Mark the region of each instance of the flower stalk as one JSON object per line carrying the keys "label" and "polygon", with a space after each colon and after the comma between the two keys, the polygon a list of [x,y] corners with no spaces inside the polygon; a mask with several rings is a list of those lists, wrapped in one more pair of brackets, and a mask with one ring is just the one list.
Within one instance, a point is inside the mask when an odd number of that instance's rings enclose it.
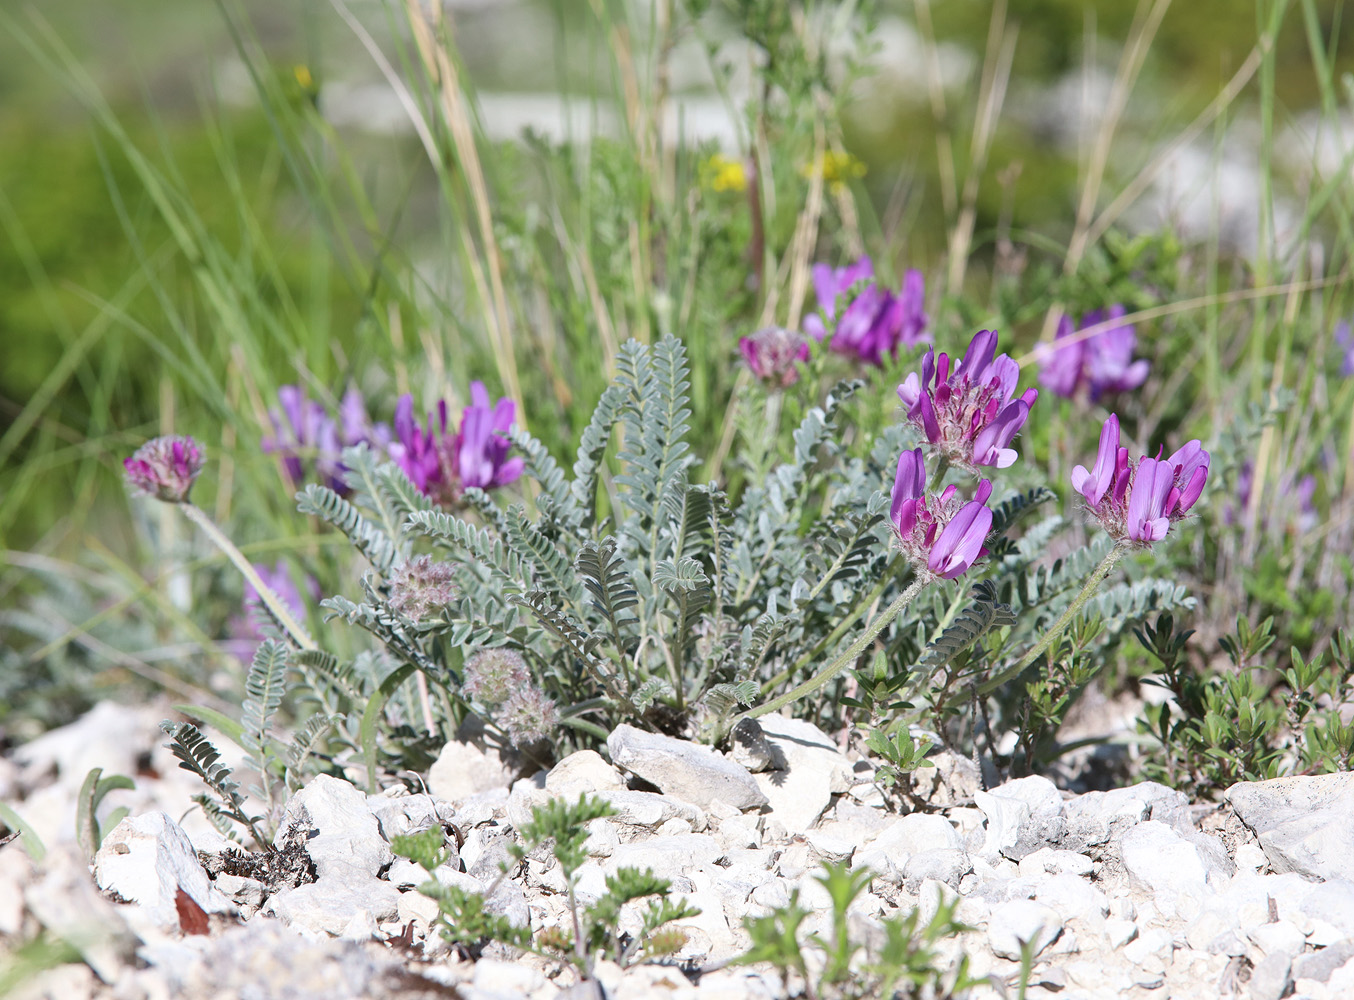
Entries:
{"label": "flower stalk", "polygon": [[1037,660],[1065,630],[1118,562],[1132,547],[1131,542],[1121,541],[1114,545],[1093,571],[1079,593],[1040,641],[1034,646],[1013,666],[990,678],[976,689],[979,695],[987,695],[1025,670]]}
{"label": "flower stalk", "polygon": [[780,697],[742,713],[732,721],[733,727],[745,719],[754,718],[774,712],[821,688],[857,659],[889,624],[911,603],[932,578],[926,574],[922,574],[876,618],[867,627],[856,641],[822,670],[811,678]]}
{"label": "flower stalk", "polygon": [[226,555],[254,589],[270,613],[296,646],[303,650],[314,650],[319,647],[294,617],[287,605],[263,579],[235,545],[208,516],[205,512],[190,502],[185,501],[177,504],[191,520],[200,527],[213,543]]}

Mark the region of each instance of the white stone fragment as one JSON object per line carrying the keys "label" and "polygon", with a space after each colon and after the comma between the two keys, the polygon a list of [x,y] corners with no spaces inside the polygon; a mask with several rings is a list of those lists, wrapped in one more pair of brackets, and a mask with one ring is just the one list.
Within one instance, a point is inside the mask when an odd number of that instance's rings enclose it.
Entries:
{"label": "white stone fragment", "polygon": [[718,799],[742,809],[756,808],[767,804],[767,799],[746,769],[729,760],[709,747],[622,725],[612,732],[607,741],[608,750],[615,765],[630,771],[668,793],[702,808]]}
{"label": "white stone fragment", "polygon": [[505,760],[496,748],[486,749],[471,742],[451,741],[446,744],[429,770],[427,783],[430,792],[438,798],[454,803],[487,790],[510,787],[518,770]]}
{"label": "white stone fragment", "polygon": [[1245,824],[1254,831],[1273,870],[1278,873],[1295,871],[1311,878],[1330,879],[1354,879],[1354,772],[1340,772],[1335,774],[1297,776],[1233,785],[1223,795]]}
{"label": "white stone fragment", "polygon": [[993,907],[988,921],[988,942],[993,952],[998,956],[1016,961],[1020,960],[1023,946],[1032,946],[1032,952],[1036,957],[1059,937],[1063,929],[1063,920],[1053,908],[1031,900],[1013,900]]}
{"label": "white stone fragment", "polygon": [[143,913],[163,931],[178,931],[180,926],[177,897],[180,890],[206,913],[224,913],[233,910],[231,902],[213,887],[188,837],[176,823],[162,811],[123,819],[105,838],[94,860],[95,882],[104,890],[139,905]]}
{"label": "white stone fragment", "polygon": [[317,875],[321,880],[331,874],[342,876],[352,875],[373,878],[394,859],[389,845],[381,835],[380,824],[368,805],[366,795],[349,782],[322,773],[314,778],[286,803],[275,840],[279,845],[286,840],[295,825],[304,831],[304,847],[314,863]]}
{"label": "white stone fragment", "polygon": [[1170,907],[1189,890],[1207,891],[1208,870],[1195,845],[1186,840],[1165,823],[1148,821],[1130,828],[1124,835],[1120,844],[1120,854],[1131,883],[1154,894],[1160,904]]}
{"label": "white stone fragment", "polygon": [[590,794],[625,790],[625,785],[620,773],[593,750],[581,750],[567,756],[551,769],[545,779],[545,788],[553,794],[574,801],[582,794]]}

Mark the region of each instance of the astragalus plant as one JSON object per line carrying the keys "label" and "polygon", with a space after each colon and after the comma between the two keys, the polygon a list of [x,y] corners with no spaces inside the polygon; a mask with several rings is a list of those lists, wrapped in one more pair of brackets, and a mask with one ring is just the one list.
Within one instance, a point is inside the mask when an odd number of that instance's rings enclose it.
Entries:
{"label": "astragalus plant", "polygon": [[[326,598],[328,613],[376,636],[388,664],[371,701],[336,713],[337,728],[374,763],[377,732],[390,723],[381,706],[407,680],[419,681],[424,735],[447,737],[471,713],[502,740],[543,761],[580,745],[597,744],[620,722],[720,742],[740,723],[788,706],[823,723],[893,734],[875,742],[907,757],[898,726],[920,718],[946,742],[967,743],[981,730],[1006,764],[1027,768],[1057,752],[1051,735],[1127,626],[1189,601],[1182,588],[1131,563],[1130,579],[1098,590],[1125,555],[1147,554],[1199,499],[1206,481],[1209,456],[1195,440],[1168,457],[1130,459],[1114,416],[1107,421],[1091,468],[1077,467],[1071,485],[1106,530],[1084,547],[1068,549],[1062,517],[1048,515],[1017,534],[1017,522],[1055,496],[1045,485],[1002,494],[989,476],[1021,473],[1014,442],[1039,394],[1019,387],[1020,370],[982,330],[959,359],[931,349],[898,389],[903,410],[874,441],[859,441],[849,402],[859,383],[840,382],[807,410],[793,436],[793,454],[731,501],[716,483],[693,482],[697,461],[686,441],[690,409],[686,350],[677,338],[621,347],[617,373],[585,427],[569,476],[540,442],[477,398],[456,436],[446,430],[445,412],[419,429],[404,402],[385,456],[365,444],[342,452],[336,489],[311,482],[298,496],[300,508],[347,534],[367,564],[359,594]],[[324,662],[281,607],[274,616],[305,667]],[[520,487],[522,499],[502,506],[481,484]],[[326,676],[355,677],[351,667],[324,663]],[[771,392],[797,389],[780,374]],[[1059,546],[1068,554],[1050,562],[1045,553]]]}

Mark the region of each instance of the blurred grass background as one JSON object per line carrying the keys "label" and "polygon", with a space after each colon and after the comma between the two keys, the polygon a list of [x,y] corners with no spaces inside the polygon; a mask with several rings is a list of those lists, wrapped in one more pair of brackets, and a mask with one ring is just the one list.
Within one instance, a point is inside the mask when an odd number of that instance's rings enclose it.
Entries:
{"label": "blurred grass background", "polygon": [[[1350,310],[1349,91],[1354,23],[1337,0],[1083,4],[1065,0],[880,4],[862,35],[824,29],[822,49],[786,5],[753,1],[678,6],[569,0],[449,7],[450,69],[481,102],[468,144],[399,3],[55,2],[0,10],[0,577],[0,607],[29,610],[10,619],[9,696],[0,691],[0,719],[17,704],[45,725],[109,687],[162,674],[225,693],[238,679],[219,647],[219,627],[236,609],[238,586],[227,573],[181,573],[196,558],[217,566],[172,518],[127,510],[119,459],[155,432],[195,433],[219,461],[200,498],[260,560],[287,556],[325,581],[340,574],[328,541],[293,513],[288,484],[257,446],[279,385],[298,384],[329,401],[355,383],[387,421],[399,392],[461,400],[474,377],[519,400],[530,428],[563,457],[592,408],[619,340],[676,328],[692,350],[697,455],[726,448],[739,388],[735,341],[761,323],[802,317],[807,263],[872,252],[886,277],[923,267],[939,345],[998,322],[1018,355],[1045,333],[1051,310],[1079,313],[1120,300],[1139,309],[1199,299],[1138,326],[1154,379],[1122,412],[1143,441],[1224,433],[1211,529],[1179,554],[1214,620],[1280,611],[1288,638],[1318,648],[1348,593],[1352,386],[1330,374],[1332,323]],[[1109,221],[1143,233],[1135,242],[1115,228],[1077,242],[1162,148],[1197,121],[1203,166],[1178,199],[1204,219],[1138,213],[1143,197]],[[1085,454],[1090,416],[1046,396],[1025,437],[1058,478]],[[717,150],[760,165],[763,218],[753,218],[747,196],[701,187],[701,163]],[[1303,536],[1281,517],[1285,482],[1319,472],[1323,529]],[[1245,451],[1270,487],[1229,524],[1221,512]],[[861,429],[888,419],[904,360],[871,378]],[[864,166],[841,186],[804,168],[838,146]],[[1293,129],[1334,139],[1335,168],[1289,145]],[[1114,101],[1117,72],[1131,89],[1098,150],[1099,129]],[[781,59],[751,74],[746,39]],[[850,7],[810,5],[810,23],[831,22]],[[525,142],[502,137],[518,119],[538,122]],[[387,76],[405,80],[418,131]],[[664,134],[663,106],[672,106],[679,135]],[[55,691],[49,708],[32,708],[36,689]]]}

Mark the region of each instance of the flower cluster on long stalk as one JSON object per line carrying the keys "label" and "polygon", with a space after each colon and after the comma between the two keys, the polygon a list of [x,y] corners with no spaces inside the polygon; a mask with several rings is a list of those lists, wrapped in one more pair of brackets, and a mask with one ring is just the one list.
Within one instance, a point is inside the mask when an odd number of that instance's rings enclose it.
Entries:
{"label": "flower cluster on long stalk", "polygon": [[898,394],[905,407],[908,419],[921,430],[934,451],[951,463],[977,473],[981,467],[1007,468],[1015,463],[1019,454],[1009,446],[1025,423],[1039,392],[1031,387],[1015,397],[1020,367],[1007,355],[996,356],[997,333],[985,329],[974,336],[961,362],[954,364],[948,354],[929,351],[923,359],[921,373],[912,373],[898,388]]}
{"label": "flower cluster on long stalk", "polygon": [[363,395],[356,387],[351,387],[340,400],[337,420],[317,401],[309,399],[298,386],[286,385],[278,390],[278,406],[268,411],[273,433],[264,437],[261,444],[264,451],[278,455],[287,478],[294,487],[299,487],[311,479],[309,468],[312,462],[320,482],[342,495],[348,494],[344,476],[346,470],[341,461],[343,449],[365,443],[375,448],[385,448],[391,441],[390,427],[370,421]]}
{"label": "flower cluster on long stalk", "polygon": [[[872,261],[867,255],[848,267],[835,269],[823,264],[815,265],[812,272],[819,313],[805,317],[804,331],[820,342],[826,337],[829,325],[836,321],[829,347],[832,351],[877,367],[883,365],[886,358],[895,356],[901,347],[912,347],[928,339],[924,281],[921,271],[909,270],[898,294],[882,288],[875,280]],[[841,316],[837,317],[837,301],[859,282],[869,282],[843,309]]]}
{"label": "flower cluster on long stalk", "polygon": [[471,383],[471,404],[465,408],[459,428],[454,434],[449,431],[447,405],[440,400],[421,427],[415,420],[412,396],[406,394],[398,401],[394,425],[397,440],[390,446],[390,455],[420,491],[441,504],[455,504],[467,488],[491,489],[509,484],[520,477],[525,462],[521,457],[507,458],[512,444],[507,436],[515,421],[515,403],[505,397],[491,407],[487,388],[479,381]]}
{"label": "flower cluster on long stalk", "polygon": [[[1133,359],[1137,332],[1132,324],[1120,322],[1126,311],[1122,305],[1113,305],[1107,310],[1096,310],[1086,314],[1075,328],[1071,316],[1062,316],[1053,344],[1043,346],[1035,353],[1040,362],[1039,382],[1049,391],[1063,398],[1086,396],[1093,402],[1110,393],[1130,391],[1141,386],[1149,374],[1150,364],[1146,359]],[[1088,334],[1081,332],[1109,323],[1104,329]]]}
{"label": "flower cluster on long stalk", "polygon": [[1096,462],[1090,471],[1078,464],[1072,472],[1072,486],[1085,498],[1088,507],[1112,537],[1147,546],[1165,537],[1171,523],[1183,519],[1203,492],[1211,457],[1197,438],[1188,442],[1168,458],[1141,457],[1131,462],[1127,447],[1120,446],[1120,428],[1117,415],[1111,414],[1102,427]]}

